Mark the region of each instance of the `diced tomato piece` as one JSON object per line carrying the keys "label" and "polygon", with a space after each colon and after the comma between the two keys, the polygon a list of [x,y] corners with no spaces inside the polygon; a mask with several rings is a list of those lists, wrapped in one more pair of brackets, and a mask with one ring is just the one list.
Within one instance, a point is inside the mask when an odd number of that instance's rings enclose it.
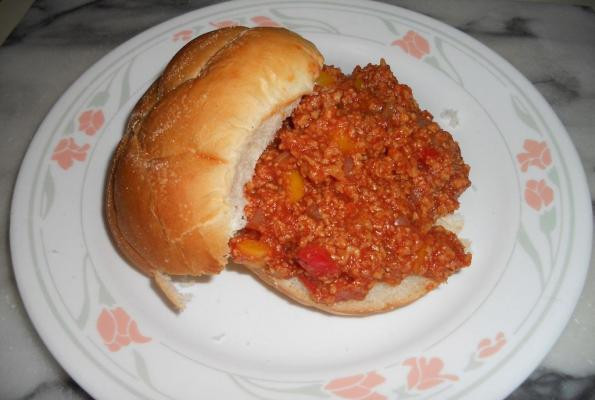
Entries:
{"label": "diced tomato piece", "polygon": [[340,274],[340,270],[337,264],[332,259],[329,253],[321,246],[314,244],[309,244],[299,250],[297,254],[298,262],[303,269],[315,277],[335,277]]}

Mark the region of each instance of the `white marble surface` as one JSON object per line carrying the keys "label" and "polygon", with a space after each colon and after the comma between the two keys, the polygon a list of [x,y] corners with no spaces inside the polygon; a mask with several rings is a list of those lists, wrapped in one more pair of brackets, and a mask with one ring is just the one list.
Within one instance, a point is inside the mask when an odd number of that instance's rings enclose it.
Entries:
{"label": "white marble surface", "polygon": [[[0,245],[0,399],[78,399],[89,397],[64,371],[47,351],[28,319],[16,288],[9,249],[8,227],[11,194],[21,160],[36,129],[53,104],[78,76],[105,54],[134,35],[162,21],[216,1],[99,1],[56,0],[36,2],[0,49],[0,221],[2,227]],[[588,178],[591,199],[595,198],[595,12],[588,7],[536,2],[496,1],[387,1],[425,14],[458,28],[482,42],[508,60],[532,82],[552,106],[566,127],[579,153]],[[595,399],[595,268],[591,259],[591,268],[578,305],[566,329],[539,369],[511,395],[510,399]]]}

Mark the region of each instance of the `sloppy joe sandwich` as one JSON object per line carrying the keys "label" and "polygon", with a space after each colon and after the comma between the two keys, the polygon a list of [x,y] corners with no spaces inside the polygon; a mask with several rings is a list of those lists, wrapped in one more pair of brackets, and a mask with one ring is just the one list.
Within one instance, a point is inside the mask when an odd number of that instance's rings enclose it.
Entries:
{"label": "sloppy joe sandwich", "polygon": [[171,283],[170,276],[194,276],[219,273],[230,259],[249,268],[258,278],[297,302],[336,314],[359,315],[390,310],[416,300],[472,261],[456,234],[462,222],[451,215],[459,206],[458,197],[470,185],[469,170],[453,137],[434,122],[431,114],[419,108],[409,87],[399,83],[385,62],[356,68],[348,75],[323,63],[323,57],[312,43],[285,29],[233,27],[217,30],[198,37],[179,51],[135,106],[122,139],[115,152],[106,189],[106,215],[113,239],[125,257],[153,280],[176,308],[183,308],[186,300]]}

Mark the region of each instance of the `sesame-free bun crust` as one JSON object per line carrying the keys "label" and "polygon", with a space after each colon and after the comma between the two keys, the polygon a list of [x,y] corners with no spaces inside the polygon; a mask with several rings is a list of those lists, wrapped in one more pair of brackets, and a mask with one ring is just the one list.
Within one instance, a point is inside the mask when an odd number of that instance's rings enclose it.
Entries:
{"label": "sesame-free bun crust", "polygon": [[285,118],[303,95],[311,91],[324,59],[310,42],[283,28],[257,28],[233,27],[210,32],[191,41],[174,56],[161,75],[150,87],[136,105],[130,116],[125,133],[114,154],[106,190],[106,212],[108,225],[115,242],[125,257],[143,272],[156,279],[157,285],[168,290],[165,275],[198,275],[218,273],[226,264],[229,253],[228,241],[243,221],[237,218],[240,203],[232,198],[249,178],[255,162]]}

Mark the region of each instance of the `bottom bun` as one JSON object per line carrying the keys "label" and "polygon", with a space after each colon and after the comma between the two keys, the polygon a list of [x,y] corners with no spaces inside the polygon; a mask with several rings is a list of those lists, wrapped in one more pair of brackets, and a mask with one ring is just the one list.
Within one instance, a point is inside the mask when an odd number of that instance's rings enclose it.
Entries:
{"label": "bottom bun", "polygon": [[[421,276],[408,276],[397,285],[390,285],[382,282],[376,283],[363,300],[354,300],[342,301],[331,304],[318,303],[313,301],[307,289],[298,278],[285,279],[273,278],[261,265],[245,263],[244,266],[252,272],[261,280],[286,296],[303,305],[319,309],[332,314],[343,315],[361,316],[389,311],[409,304],[422,297],[440,284],[428,278]],[[463,218],[457,214],[450,214],[439,219],[435,223],[456,234],[460,233],[464,224]],[[461,240],[467,249],[470,245],[469,241]]]}
{"label": "bottom bun", "polygon": [[252,271],[261,280],[295,301],[303,305],[319,309],[332,314],[360,316],[389,311],[406,305],[420,298],[436,287],[437,283],[427,278],[419,276],[410,276],[406,278],[398,285],[393,286],[383,283],[376,283],[363,300],[351,300],[338,302],[330,305],[316,302],[312,300],[306,288],[298,278],[284,279],[274,278],[267,274],[263,268],[251,265],[245,266]]}

